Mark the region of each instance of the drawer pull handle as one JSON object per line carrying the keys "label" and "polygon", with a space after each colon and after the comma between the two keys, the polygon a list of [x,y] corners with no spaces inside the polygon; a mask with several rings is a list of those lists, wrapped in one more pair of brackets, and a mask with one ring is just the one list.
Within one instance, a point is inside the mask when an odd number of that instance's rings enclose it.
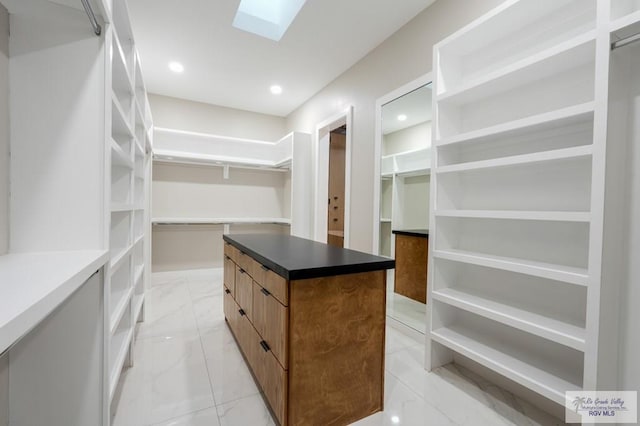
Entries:
{"label": "drawer pull handle", "polygon": [[269,271],[270,270],[267,266],[261,265],[261,269],[265,271]]}
{"label": "drawer pull handle", "polygon": [[267,289],[263,288],[261,288],[261,292],[266,296],[270,296],[271,294]]}
{"label": "drawer pull handle", "polygon": [[260,343],[261,346],[265,352],[271,351],[270,350],[270,348],[266,341],[262,340]]}
{"label": "drawer pull handle", "polygon": [[228,294],[232,293],[231,292],[229,289],[225,289],[225,293]]}
{"label": "drawer pull handle", "polygon": [[225,259],[227,260],[231,260],[231,258],[229,256],[225,255]]}
{"label": "drawer pull handle", "polygon": [[244,269],[240,268],[239,271],[242,275],[243,274],[246,272]]}
{"label": "drawer pull handle", "polygon": [[246,313],[243,309],[239,309],[239,311],[238,311],[241,316],[245,316],[246,314]]}

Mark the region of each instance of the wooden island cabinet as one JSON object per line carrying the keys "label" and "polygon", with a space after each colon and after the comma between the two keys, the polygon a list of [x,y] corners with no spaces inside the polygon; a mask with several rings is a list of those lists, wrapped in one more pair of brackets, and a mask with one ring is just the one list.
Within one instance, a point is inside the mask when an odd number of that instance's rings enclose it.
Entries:
{"label": "wooden island cabinet", "polygon": [[396,236],[395,245],[395,255],[396,265],[394,277],[394,292],[402,295],[422,303],[427,303],[427,282],[428,260],[428,247],[429,231],[426,229],[413,229],[411,230],[393,230],[392,233]]}
{"label": "wooden island cabinet", "polygon": [[263,235],[224,235],[224,312],[226,320],[276,419],[282,425],[346,425],[383,409],[384,393],[384,370],[386,282],[386,270],[394,267],[393,260],[291,236]]}

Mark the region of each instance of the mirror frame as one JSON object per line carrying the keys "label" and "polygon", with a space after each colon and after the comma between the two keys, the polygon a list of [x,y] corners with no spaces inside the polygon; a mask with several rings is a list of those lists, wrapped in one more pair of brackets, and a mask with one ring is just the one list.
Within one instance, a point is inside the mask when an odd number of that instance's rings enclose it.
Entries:
{"label": "mirror frame", "polygon": [[375,116],[374,165],[374,179],[373,197],[374,217],[372,239],[372,253],[379,256],[380,230],[380,213],[381,201],[380,197],[381,183],[381,161],[382,139],[382,107],[386,104],[407,94],[425,85],[433,82],[432,72],[429,72],[410,82],[409,82],[377,99],[375,106]]}

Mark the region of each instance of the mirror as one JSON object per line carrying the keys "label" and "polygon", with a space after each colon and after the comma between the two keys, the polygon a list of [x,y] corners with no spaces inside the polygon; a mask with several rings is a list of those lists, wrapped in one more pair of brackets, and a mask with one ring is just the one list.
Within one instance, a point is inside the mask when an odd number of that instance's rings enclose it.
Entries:
{"label": "mirror", "polygon": [[379,254],[396,259],[396,269],[388,272],[387,287],[387,316],[422,333],[426,332],[427,257],[428,253],[430,176],[431,127],[432,115],[432,84],[428,83],[382,105],[380,109],[381,152],[380,195]]}

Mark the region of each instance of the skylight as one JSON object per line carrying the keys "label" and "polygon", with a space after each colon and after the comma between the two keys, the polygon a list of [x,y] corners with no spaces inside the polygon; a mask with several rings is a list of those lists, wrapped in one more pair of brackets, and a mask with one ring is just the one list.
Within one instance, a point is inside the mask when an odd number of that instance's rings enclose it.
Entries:
{"label": "skylight", "polygon": [[234,27],[275,41],[279,41],[285,33],[307,0],[241,0],[240,4],[233,23]]}

